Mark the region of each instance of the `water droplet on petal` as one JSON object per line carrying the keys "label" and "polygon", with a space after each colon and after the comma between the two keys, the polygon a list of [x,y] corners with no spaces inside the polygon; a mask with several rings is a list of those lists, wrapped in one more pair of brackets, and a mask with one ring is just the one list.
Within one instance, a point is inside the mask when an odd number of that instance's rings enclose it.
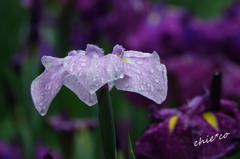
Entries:
{"label": "water droplet on petal", "polygon": [[101,78],[101,83],[104,83],[104,78]]}
{"label": "water droplet on petal", "polygon": [[124,76],[124,74],[122,74],[118,77],[121,78],[125,77]]}
{"label": "water droplet on petal", "polygon": [[86,63],[81,63],[81,66],[86,66]]}
{"label": "water droplet on petal", "polygon": [[96,84],[94,85],[97,87],[100,85]]}
{"label": "water droplet on petal", "polygon": [[58,74],[55,73],[51,78],[52,81],[56,76]]}
{"label": "water droplet on petal", "polygon": [[85,62],[86,60],[87,59],[81,58],[77,61],[82,62],[80,61]]}
{"label": "water droplet on petal", "polygon": [[44,107],[42,108],[41,108],[40,112],[39,110],[40,115],[44,116],[47,112],[46,108]]}
{"label": "water droplet on petal", "polygon": [[47,84],[46,86],[45,84],[45,89],[48,90],[52,89],[51,88],[51,84]]}
{"label": "water droplet on petal", "polygon": [[155,79],[155,80],[158,84],[159,80],[156,78]]}
{"label": "water droplet on petal", "polygon": [[41,101],[37,104],[40,106],[43,104]]}
{"label": "water droplet on petal", "polygon": [[153,73],[155,72],[150,66],[149,70],[152,74]]}

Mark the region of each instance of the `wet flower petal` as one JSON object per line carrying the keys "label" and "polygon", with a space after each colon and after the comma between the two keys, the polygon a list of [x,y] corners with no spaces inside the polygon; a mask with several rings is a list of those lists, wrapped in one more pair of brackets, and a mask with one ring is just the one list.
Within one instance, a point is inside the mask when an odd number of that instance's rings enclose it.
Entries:
{"label": "wet flower petal", "polygon": [[76,57],[69,59],[69,61],[66,61],[66,65],[64,67],[70,74],[75,76],[90,93],[92,94],[105,84],[113,81],[123,77],[124,76],[123,71],[122,63],[118,56],[111,54],[107,54],[109,55],[103,56],[95,59],[84,55],[80,55]]}
{"label": "wet flower petal", "polygon": [[164,65],[160,63],[160,59],[157,53],[153,52],[152,54],[148,53],[144,53],[136,51],[125,51],[123,57],[122,57],[124,68],[124,73],[125,75],[123,79],[120,79],[114,82],[115,85],[118,90],[122,90],[134,92],[138,93],[154,101],[159,104],[163,102],[165,100],[167,92],[167,82],[166,69],[165,65]]}
{"label": "wet flower petal", "polygon": [[39,112],[41,115],[45,115],[53,99],[62,87],[64,76],[65,78],[67,74],[68,73],[62,70],[62,65],[58,65],[60,66],[55,66],[48,70],[47,69],[39,76],[32,82],[31,87],[31,93],[32,97],[35,107]]}

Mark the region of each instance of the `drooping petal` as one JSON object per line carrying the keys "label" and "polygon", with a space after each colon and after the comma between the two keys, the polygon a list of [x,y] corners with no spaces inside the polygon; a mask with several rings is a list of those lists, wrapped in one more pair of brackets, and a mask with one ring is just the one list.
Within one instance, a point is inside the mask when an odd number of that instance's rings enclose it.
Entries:
{"label": "drooping petal", "polygon": [[148,53],[144,53],[136,51],[126,51],[125,50],[124,55],[121,59],[123,60],[124,69],[124,73],[125,75],[123,79],[120,79],[116,81],[114,81],[115,87],[119,90],[129,91],[138,93],[154,101],[159,104],[163,102],[165,100],[167,92],[167,73],[165,65],[164,65],[160,63],[160,59],[157,53],[153,52],[152,54]]}
{"label": "drooping petal", "polygon": [[67,87],[77,95],[79,99],[88,105],[91,106],[97,103],[97,99],[96,94],[90,94],[90,93],[75,76],[71,75],[67,77],[66,77],[63,82],[63,84]]}
{"label": "drooping petal", "polygon": [[123,65],[121,59],[117,56],[112,54],[108,54],[108,55],[100,57],[95,59],[88,56],[80,55],[65,61],[64,64],[64,69],[66,69],[69,73],[77,78],[85,88],[87,90],[92,94],[94,93],[101,87],[105,84],[121,78],[123,78],[124,74],[123,73]]}
{"label": "drooping petal", "polygon": [[53,99],[62,87],[64,77],[67,75],[67,72],[63,70],[62,64],[58,66],[55,66],[48,70],[47,69],[39,76],[34,80],[33,81],[31,85],[31,94],[35,107],[39,112],[41,115],[45,115],[49,107],[49,106]]}

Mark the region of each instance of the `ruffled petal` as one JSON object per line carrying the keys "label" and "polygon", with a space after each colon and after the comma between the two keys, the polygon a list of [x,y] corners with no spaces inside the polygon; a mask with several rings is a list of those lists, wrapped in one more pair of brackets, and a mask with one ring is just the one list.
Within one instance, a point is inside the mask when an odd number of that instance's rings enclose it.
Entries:
{"label": "ruffled petal", "polygon": [[125,75],[123,79],[120,79],[116,81],[114,81],[115,87],[119,90],[129,91],[138,93],[154,101],[159,104],[163,102],[166,98],[167,92],[167,73],[165,65],[164,65],[160,63],[160,59],[157,53],[153,52],[152,54],[148,53],[144,53],[136,51],[125,51],[123,57],[121,58],[124,66],[124,73]]}
{"label": "ruffled petal", "polygon": [[120,45],[115,45],[113,49],[112,55],[113,54],[114,54],[121,58],[123,57],[124,53],[124,48]]}
{"label": "ruffled petal", "polygon": [[104,51],[100,48],[94,45],[90,44],[88,44],[86,50],[86,55],[90,57],[95,59],[100,57],[104,56]]}
{"label": "ruffled petal", "polygon": [[42,63],[47,70],[51,68],[60,64],[60,60],[57,58],[50,56],[43,56],[41,59]]}
{"label": "ruffled petal", "polygon": [[47,69],[39,76],[34,80],[33,81],[31,85],[31,94],[35,107],[41,115],[45,115],[49,107],[49,106],[53,99],[62,87],[64,77],[67,75],[67,71],[66,73],[62,68],[62,65],[58,66],[55,66],[48,70]]}

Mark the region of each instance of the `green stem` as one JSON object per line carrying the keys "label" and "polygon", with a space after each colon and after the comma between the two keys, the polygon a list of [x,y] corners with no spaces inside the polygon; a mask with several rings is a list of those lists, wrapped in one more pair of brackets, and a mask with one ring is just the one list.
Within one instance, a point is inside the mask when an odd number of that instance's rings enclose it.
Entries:
{"label": "green stem", "polygon": [[116,142],[115,131],[113,114],[112,105],[110,96],[109,92],[108,87],[109,86],[105,85],[96,92],[98,100],[99,112],[99,120],[101,135],[105,159],[115,159],[117,158],[116,147]]}

